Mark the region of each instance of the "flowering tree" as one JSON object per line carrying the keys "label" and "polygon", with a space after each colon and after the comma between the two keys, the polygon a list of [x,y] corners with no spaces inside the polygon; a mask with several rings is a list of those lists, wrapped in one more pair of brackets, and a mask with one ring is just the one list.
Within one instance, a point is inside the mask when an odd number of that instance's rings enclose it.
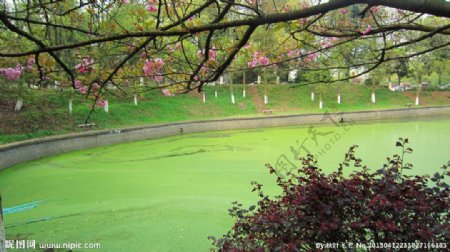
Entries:
{"label": "flowering tree", "polygon": [[[298,1],[238,0],[225,1],[209,0],[204,1],[196,0],[174,1],[165,0],[39,1],[3,1],[0,10],[0,26],[2,30],[0,52],[0,73],[8,79],[19,77],[17,63],[24,67],[29,57],[33,58],[36,66],[35,74],[39,82],[56,73],[61,76],[75,89],[97,101],[107,94],[122,96],[128,92],[124,85],[124,79],[145,76],[161,84],[157,88],[173,87],[172,92],[188,92],[195,89],[201,91],[205,83],[216,81],[231,64],[239,52],[254,39],[259,39],[253,35],[259,32],[268,36],[275,31],[285,34],[285,40],[266,46],[262,55],[273,54],[269,62],[264,58],[258,61],[260,68],[281,64],[291,61],[304,62],[303,70],[349,70],[355,67],[364,67],[364,71],[355,76],[345,76],[332,81],[341,81],[369,72],[384,63],[431,52],[449,45],[446,39],[420,50],[400,55],[391,54],[394,50],[425,41],[436,36],[446,36],[450,34],[450,25],[447,19],[450,15],[450,3],[438,0],[409,1],[399,0],[333,0],[329,1],[311,0]],[[331,52],[351,43],[357,56],[344,61],[335,60]],[[323,60],[309,65],[310,56],[319,54]],[[406,31],[414,31],[414,35],[409,37],[399,36]],[[109,84],[116,86],[117,91],[109,90]],[[140,69],[134,73],[124,72],[129,69]],[[373,47],[366,48],[367,43]]]}

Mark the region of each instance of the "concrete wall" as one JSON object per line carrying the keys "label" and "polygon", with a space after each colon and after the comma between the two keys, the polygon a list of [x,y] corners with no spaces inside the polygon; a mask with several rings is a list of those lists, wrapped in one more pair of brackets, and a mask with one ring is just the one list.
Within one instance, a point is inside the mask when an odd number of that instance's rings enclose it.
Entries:
{"label": "concrete wall", "polygon": [[35,139],[0,146],[0,170],[22,162],[33,160],[43,157],[78,150],[95,147],[139,140],[158,138],[180,134],[180,128],[183,128],[184,133],[203,132],[208,131],[282,126],[295,125],[327,123],[338,123],[341,117],[346,121],[364,121],[390,119],[437,115],[450,115],[450,106],[437,107],[383,110],[377,111],[366,111],[339,113],[333,113],[298,115],[274,116],[270,116],[247,118],[238,118],[218,120],[210,120],[164,124],[109,130],[94,131]]}

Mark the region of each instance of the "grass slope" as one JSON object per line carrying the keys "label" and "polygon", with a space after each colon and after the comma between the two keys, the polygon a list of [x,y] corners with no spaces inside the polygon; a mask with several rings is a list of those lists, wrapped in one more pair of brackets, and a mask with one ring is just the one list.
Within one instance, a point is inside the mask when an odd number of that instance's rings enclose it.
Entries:
{"label": "grass slope", "polygon": [[[263,105],[264,89],[263,85],[251,87],[247,85],[247,98],[242,97],[242,85],[233,86],[236,104],[231,103],[231,92],[229,86],[217,86],[218,98],[214,97],[214,87],[206,87],[206,103],[202,103],[201,94],[193,93],[171,97],[164,97],[159,89],[143,94],[138,98],[138,106],[134,106],[132,97],[121,99],[110,97],[109,102],[109,114],[100,109],[94,113],[91,120],[100,129],[157,123],[203,119],[261,115],[261,109],[272,109],[277,114],[318,113],[325,110],[331,111],[347,111],[398,108],[403,108],[414,102],[416,92],[391,92],[385,87],[377,87],[377,104],[370,103],[371,88],[363,85],[347,84],[332,84],[316,87],[316,101],[311,101],[310,95],[312,86],[304,86],[293,88],[288,85],[268,85],[269,104]],[[34,90],[24,96],[24,108],[18,113],[13,111],[14,101],[12,93],[4,92],[0,93],[0,144],[33,138],[82,130],[76,126],[85,122],[88,113],[90,104],[78,96],[74,97],[73,112],[70,116],[67,110],[69,94],[50,90]],[[421,96],[421,106],[450,105],[450,92],[434,91],[424,91]],[[337,103],[336,91],[338,86],[341,88],[342,104]],[[323,94],[324,110],[319,109],[319,102],[320,90]]]}

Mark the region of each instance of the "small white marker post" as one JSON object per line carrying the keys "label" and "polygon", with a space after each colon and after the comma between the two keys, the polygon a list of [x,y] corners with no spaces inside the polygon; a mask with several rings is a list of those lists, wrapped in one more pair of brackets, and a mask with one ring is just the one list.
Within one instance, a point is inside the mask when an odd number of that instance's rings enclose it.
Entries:
{"label": "small white marker post", "polygon": [[277,76],[276,79],[276,84],[280,84],[280,76]]}
{"label": "small white marker post", "polygon": [[311,100],[314,101],[315,99],[315,93],[313,92],[311,92]]}
{"label": "small white marker post", "polygon": [[23,105],[23,100],[22,98],[18,98],[17,102],[16,100],[15,111],[20,111]]}
{"label": "small white marker post", "polygon": [[104,103],[104,111],[107,113],[109,113],[109,104],[108,100],[105,100]]}
{"label": "small white marker post", "polygon": [[319,108],[322,109],[323,109],[323,105],[322,98],[319,103]]}
{"label": "small white marker post", "polygon": [[73,108],[73,101],[70,97],[68,106],[69,112],[69,114],[72,114]]}
{"label": "small white marker post", "polygon": [[137,106],[138,104],[137,94],[134,94],[134,105]]}
{"label": "small white marker post", "polygon": [[232,104],[235,104],[235,98],[234,94],[231,94],[231,98]]}
{"label": "small white marker post", "polygon": [[206,95],[204,91],[202,93],[202,99],[203,103],[206,103]]}
{"label": "small white marker post", "polygon": [[258,76],[257,80],[257,84],[261,84],[261,76]]}
{"label": "small white marker post", "polygon": [[140,86],[144,86],[144,78],[142,77],[140,77]]}
{"label": "small white marker post", "polygon": [[224,79],[222,75],[219,79],[219,84],[222,85],[224,84]]}
{"label": "small white marker post", "polygon": [[419,96],[416,96],[415,103],[416,106],[419,106]]}
{"label": "small white marker post", "polygon": [[269,103],[269,99],[267,95],[264,95],[264,104],[268,105],[267,104]]}
{"label": "small white marker post", "polygon": [[371,98],[372,103],[374,103],[375,105],[376,101],[376,94],[373,92],[372,91]]}
{"label": "small white marker post", "polygon": [[[246,96],[246,90],[244,88],[243,93],[243,98],[247,97]],[[244,85],[245,85],[245,84],[244,83]]]}
{"label": "small white marker post", "polygon": [[337,103],[340,104],[341,104],[341,97],[340,93],[337,97]]}

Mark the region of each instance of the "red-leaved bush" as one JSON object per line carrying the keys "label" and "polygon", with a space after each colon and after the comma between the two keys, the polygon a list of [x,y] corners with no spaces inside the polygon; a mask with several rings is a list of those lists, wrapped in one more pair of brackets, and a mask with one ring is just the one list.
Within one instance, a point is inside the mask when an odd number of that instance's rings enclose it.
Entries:
{"label": "red-leaved bush", "polygon": [[[449,187],[444,181],[450,174],[447,169],[450,165],[450,161],[442,167],[442,173],[437,173],[432,176],[408,176],[401,173],[406,169],[411,169],[413,165],[403,162],[404,153],[411,153],[412,149],[407,147],[409,140],[400,138],[396,145],[402,149],[402,153],[389,158],[383,168],[372,172],[355,155],[356,146],[351,147],[337,171],[330,174],[323,173],[314,157],[310,155],[301,159],[301,166],[295,174],[289,174],[284,179],[272,166],[267,165],[270,171],[278,177],[277,182],[282,189],[281,195],[271,199],[261,191],[262,185],[252,182],[260,197],[258,204],[245,210],[237,201],[229,213],[237,220],[233,227],[226,235],[218,239],[211,237],[215,250],[222,251],[318,251],[317,243],[359,243],[363,244],[378,243],[420,243],[427,242],[447,244],[450,239],[449,209]],[[352,166],[357,167],[358,171],[354,171],[349,175],[343,176],[343,168]],[[336,247],[332,250],[348,251],[348,248]],[[390,251],[400,250],[394,248]]]}

